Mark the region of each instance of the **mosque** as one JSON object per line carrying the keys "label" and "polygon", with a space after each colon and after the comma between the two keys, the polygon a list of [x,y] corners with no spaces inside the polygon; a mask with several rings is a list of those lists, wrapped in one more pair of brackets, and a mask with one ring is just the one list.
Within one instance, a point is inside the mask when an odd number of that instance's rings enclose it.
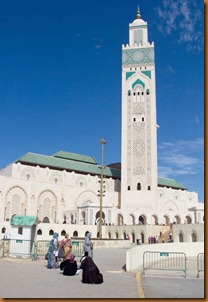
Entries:
{"label": "mosque", "polygon": [[[75,225],[77,229],[80,225],[97,226],[102,218],[102,224],[107,226],[152,225],[187,224],[204,223],[204,205],[198,201],[198,194],[187,190],[183,185],[172,179],[158,177],[157,156],[157,136],[155,70],[154,42],[148,42],[148,24],[142,19],[138,8],[136,19],[129,26],[129,43],[122,46],[122,142],[121,163],[113,163],[102,168],[94,157],[83,154],[77,154],[65,151],[58,151],[51,155],[46,155],[29,152],[0,171],[0,224],[1,228],[10,222],[14,215],[37,215],[40,224],[66,224]],[[102,193],[100,191],[101,169],[103,173],[103,182]],[[100,192],[102,196],[102,214],[100,210]]]}

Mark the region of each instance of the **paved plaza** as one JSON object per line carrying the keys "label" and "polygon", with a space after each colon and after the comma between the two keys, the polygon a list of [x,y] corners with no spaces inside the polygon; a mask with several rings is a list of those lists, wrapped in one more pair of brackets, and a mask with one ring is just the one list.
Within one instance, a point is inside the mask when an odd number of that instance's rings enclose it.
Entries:
{"label": "paved plaza", "polygon": [[181,273],[156,272],[154,273],[147,272],[143,277],[139,272],[127,273],[125,270],[125,261],[127,249],[107,248],[109,249],[94,249],[94,260],[104,277],[104,283],[99,285],[82,284],[81,279],[82,270],[79,275],[73,276],[63,276],[59,269],[50,270],[46,268],[46,262],[43,258],[33,262],[29,259],[16,259],[8,258],[0,259],[0,273],[1,277],[0,290],[0,297],[3,298],[99,298],[154,298],[158,297],[163,298],[204,298],[204,279],[202,273],[200,278],[196,278],[195,263],[189,263],[189,271],[185,279]]}

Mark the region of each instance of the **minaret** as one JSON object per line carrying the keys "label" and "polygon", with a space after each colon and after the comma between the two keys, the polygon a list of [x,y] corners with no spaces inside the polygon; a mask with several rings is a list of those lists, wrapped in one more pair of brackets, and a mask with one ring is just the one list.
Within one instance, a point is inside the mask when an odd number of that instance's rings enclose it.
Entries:
{"label": "minaret", "polygon": [[148,43],[148,33],[147,22],[141,19],[140,9],[138,8],[137,15],[135,20],[129,24],[129,44],[122,47],[122,163],[121,186],[121,201],[122,207],[132,209],[151,208],[156,209],[157,187],[157,141],[156,108],[155,68],[154,51],[154,43]]}

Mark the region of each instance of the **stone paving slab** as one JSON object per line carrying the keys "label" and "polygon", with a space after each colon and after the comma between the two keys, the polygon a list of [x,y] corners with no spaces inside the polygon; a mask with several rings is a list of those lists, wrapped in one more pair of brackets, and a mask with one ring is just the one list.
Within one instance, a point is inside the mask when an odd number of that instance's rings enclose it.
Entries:
{"label": "stone paving slab", "polygon": [[125,261],[126,249],[98,249],[94,251],[94,260],[104,277],[104,283],[99,285],[83,284],[81,281],[81,274],[74,276],[63,276],[59,269],[54,269],[50,270],[46,268],[46,262],[43,258],[36,261],[32,261],[28,259],[17,259],[7,258],[0,260],[0,273],[1,277],[0,288],[0,297],[3,298],[138,298],[137,281],[136,283],[135,273],[127,273],[123,268],[125,265]]}
{"label": "stone paving slab", "polygon": [[[184,278],[184,272],[152,271],[146,271],[144,276],[141,272],[127,273],[125,269],[126,253],[128,249],[107,248],[109,249],[94,249],[94,260],[104,277],[104,283],[99,285],[82,284],[81,279],[82,270],[79,275],[73,276],[63,276],[59,269],[51,270],[47,269],[46,264],[46,260],[42,258],[37,261],[33,261],[29,259],[20,259],[8,258],[0,259],[0,274],[1,278],[0,287],[0,297],[3,298],[67,298],[94,298],[98,299],[105,298],[198,298],[204,298],[204,273],[200,272],[200,277],[196,278],[197,273],[196,266],[196,261],[193,259],[188,259],[187,266],[187,278]],[[80,259],[77,259],[78,264]]]}

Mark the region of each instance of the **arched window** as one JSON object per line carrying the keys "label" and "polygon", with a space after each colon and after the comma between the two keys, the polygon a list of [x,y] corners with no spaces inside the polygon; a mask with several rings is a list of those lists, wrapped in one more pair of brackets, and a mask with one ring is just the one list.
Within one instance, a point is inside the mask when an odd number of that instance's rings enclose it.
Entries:
{"label": "arched window", "polygon": [[37,235],[42,235],[42,231],[43,230],[39,229],[38,228]]}
{"label": "arched window", "polygon": [[54,231],[52,230],[50,230],[49,233],[50,237],[52,235],[54,235]]}
{"label": "arched window", "polygon": [[132,91],[128,90],[128,96],[131,96],[131,92]]}
{"label": "arched window", "polygon": [[145,233],[141,232],[141,242],[144,243],[144,234]]}
{"label": "arched window", "polygon": [[137,190],[141,190],[141,183],[137,183]]}
{"label": "arched window", "polygon": [[197,237],[195,233],[192,233],[191,238],[192,236],[192,242],[197,242]]}
{"label": "arched window", "polygon": [[50,223],[49,218],[48,217],[44,217],[43,221],[41,222],[46,223]]}
{"label": "arched window", "polygon": [[183,242],[183,234],[181,233],[179,233],[179,242]]}
{"label": "arched window", "polygon": [[23,233],[23,229],[20,225],[20,227],[18,227],[18,234],[22,235]]}
{"label": "arched window", "polygon": [[76,231],[73,232],[73,237],[78,237],[78,232]]}
{"label": "arched window", "polygon": [[67,231],[63,230],[61,232],[61,236],[65,236],[66,232]]}
{"label": "arched window", "polygon": [[118,232],[116,232],[116,239],[118,239]]}
{"label": "arched window", "polygon": [[31,176],[28,172],[26,175],[26,179],[29,180],[31,179]]}
{"label": "arched window", "polygon": [[58,178],[56,178],[58,177],[54,178],[54,183],[57,184],[58,182]]}
{"label": "arched window", "polygon": [[111,239],[111,233],[109,231],[108,234],[109,239]]}
{"label": "arched window", "polygon": [[131,235],[132,235],[132,243],[135,243],[135,235],[133,231]]}
{"label": "arched window", "polygon": [[187,224],[191,224],[192,222],[192,220],[190,216],[186,216],[186,218]]}
{"label": "arched window", "polygon": [[2,228],[1,232],[3,235],[6,231],[6,228],[4,228],[6,227]]}

